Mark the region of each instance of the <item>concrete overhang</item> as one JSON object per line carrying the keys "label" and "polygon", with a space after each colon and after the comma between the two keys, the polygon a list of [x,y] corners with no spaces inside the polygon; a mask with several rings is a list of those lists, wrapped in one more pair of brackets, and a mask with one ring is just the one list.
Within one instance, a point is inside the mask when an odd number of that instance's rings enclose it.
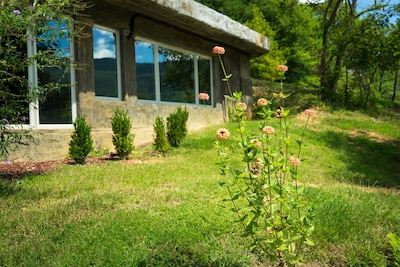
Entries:
{"label": "concrete overhang", "polygon": [[146,16],[190,32],[209,40],[213,41],[217,45],[229,45],[246,53],[253,57],[263,55],[269,51],[269,39],[261,34],[220,13],[193,0],[104,0],[107,2],[131,11],[135,14],[139,13]]}

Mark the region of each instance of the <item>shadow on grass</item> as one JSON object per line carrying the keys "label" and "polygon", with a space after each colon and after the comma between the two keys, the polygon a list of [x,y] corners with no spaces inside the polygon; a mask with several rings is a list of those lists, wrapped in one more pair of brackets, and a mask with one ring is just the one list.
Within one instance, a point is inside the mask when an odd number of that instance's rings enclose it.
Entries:
{"label": "shadow on grass", "polygon": [[17,193],[20,191],[20,188],[17,186],[16,181],[14,181],[3,179],[0,176],[0,198],[5,198]]}
{"label": "shadow on grass", "polygon": [[340,160],[345,164],[346,168],[343,180],[349,182],[360,185],[385,187],[400,188],[400,140],[387,139],[374,137],[365,132],[340,132],[328,131],[320,134],[320,141],[324,142],[330,149],[339,151],[341,156]]}

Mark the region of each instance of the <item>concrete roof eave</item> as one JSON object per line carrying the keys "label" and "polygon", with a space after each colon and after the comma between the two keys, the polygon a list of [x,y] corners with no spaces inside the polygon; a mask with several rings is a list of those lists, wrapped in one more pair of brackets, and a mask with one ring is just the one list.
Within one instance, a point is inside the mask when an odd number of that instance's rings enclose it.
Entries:
{"label": "concrete roof eave", "polygon": [[202,37],[213,41],[221,45],[229,45],[242,51],[254,57],[263,55],[269,51],[269,39],[261,34],[220,13],[193,0],[105,0],[110,3],[144,15],[194,33]]}

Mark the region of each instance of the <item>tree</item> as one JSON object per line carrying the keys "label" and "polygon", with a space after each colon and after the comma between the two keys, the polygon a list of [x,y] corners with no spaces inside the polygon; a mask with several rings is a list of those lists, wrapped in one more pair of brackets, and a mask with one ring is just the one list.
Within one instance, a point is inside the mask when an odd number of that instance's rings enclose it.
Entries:
{"label": "tree", "polygon": [[321,95],[322,100],[327,100],[334,101],[339,79],[340,79],[343,73],[344,62],[348,60],[351,55],[352,44],[356,44],[357,40],[354,37],[360,28],[356,28],[357,21],[372,12],[381,11],[386,5],[383,0],[376,0],[374,4],[363,10],[359,11],[357,7],[357,0],[327,0],[324,4],[316,7],[317,12],[321,20],[322,27],[321,34],[322,45],[320,55],[320,64],[319,68]]}
{"label": "tree", "polygon": [[389,59],[393,60],[389,63],[392,67],[394,75],[393,82],[393,91],[391,99],[393,103],[395,101],[398,84],[398,80],[400,60],[400,42],[399,44],[400,36],[400,20],[397,21],[397,22],[392,28],[389,34],[388,39],[388,43],[387,47],[389,50],[388,54],[392,56],[389,56]]}
{"label": "tree", "polygon": [[[28,69],[35,64],[38,70],[49,68],[56,69],[61,81],[64,75],[68,70],[71,64],[66,64],[66,59],[60,56],[57,46],[57,37],[67,35],[71,38],[79,35],[80,28],[76,26],[74,18],[86,6],[79,0],[64,1],[60,0],[33,2],[24,0],[18,1],[10,1],[0,0],[0,44],[0,116],[2,120],[0,124],[0,157],[6,157],[26,138],[33,138],[22,126],[29,122],[29,104],[34,102],[38,99],[43,99],[49,92],[60,89],[64,84],[56,81],[52,83],[33,85],[28,82]],[[27,45],[40,44],[37,48],[39,52],[28,58]],[[60,26],[62,22],[69,25],[67,34]],[[48,25],[49,21],[58,22],[54,25]]]}
{"label": "tree", "polygon": [[254,78],[262,79],[267,80],[277,80],[280,74],[276,66],[281,64],[285,64],[286,62],[282,53],[278,48],[278,43],[274,39],[275,34],[269,24],[265,19],[259,7],[253,5],[253,18],[245,24],[248,26],[248,27],[266,36],[270,39],[270,51],[266,54],[256,58],[252,58],[250,64],[252,76]]}

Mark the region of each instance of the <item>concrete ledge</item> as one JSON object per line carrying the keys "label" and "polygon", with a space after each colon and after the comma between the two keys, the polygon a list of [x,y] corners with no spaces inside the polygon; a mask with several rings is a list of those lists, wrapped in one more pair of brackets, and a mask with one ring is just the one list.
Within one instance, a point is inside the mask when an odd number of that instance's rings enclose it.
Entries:
{"label": "concrete ledge", "polygon": [[227,44],[247,53],[251,56],[259,56],[268,52],[270,44],[268,38],[259,33],[220,13],[193,0],[105,0],[106,2],[132,11],[134,15],[141,14],[158,20],[191,32],[203,37],[217,42],[221,45]]}

